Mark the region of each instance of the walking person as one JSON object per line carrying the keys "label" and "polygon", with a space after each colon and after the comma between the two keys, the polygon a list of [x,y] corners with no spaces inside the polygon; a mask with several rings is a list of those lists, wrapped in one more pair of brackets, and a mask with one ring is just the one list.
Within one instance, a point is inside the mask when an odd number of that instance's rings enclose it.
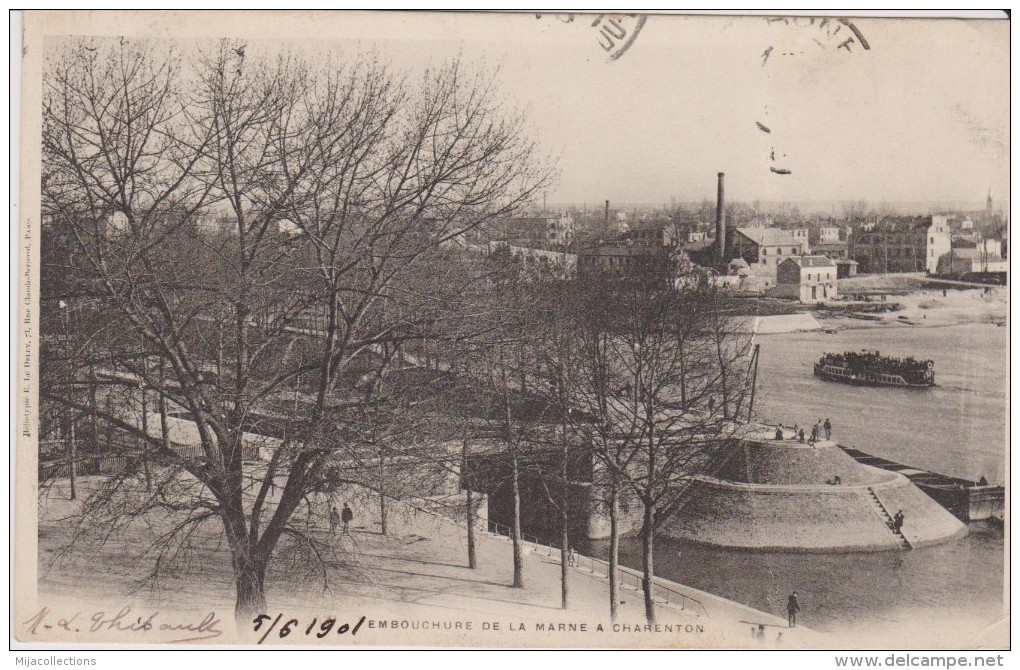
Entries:
{"label": "walking person", "polygon": [[900,532],[904,522],[904,514],[902,510],[900,510],[893,516],[893,528],[896,532]]}
{"label": "walking person", "polygon": [[343,523],[343,534],[349,534],[349,526],[354,516],[352,511],[346,502],[344,504],[343,509],[341,515],[341,519]]}
{"label": "walking person", "polygon": [[800,607],[798,599],[798,593],[795,591],[789,596],[787,606],[789,627],[792,628],[796,626],[797,613],[800,611]]}
{"label": "walking person", "polygon": [[331,535],[335,534],[339,526],[340,522],[340,516],[334,504],[331,508],[329,517],[330,525],[330,533]]}
{"label": "walking person", "polygon": [[829,418],[826,418],[824,424],[824,428],[826,440],[828,440],[831,438],[832,430],[832,425]]}

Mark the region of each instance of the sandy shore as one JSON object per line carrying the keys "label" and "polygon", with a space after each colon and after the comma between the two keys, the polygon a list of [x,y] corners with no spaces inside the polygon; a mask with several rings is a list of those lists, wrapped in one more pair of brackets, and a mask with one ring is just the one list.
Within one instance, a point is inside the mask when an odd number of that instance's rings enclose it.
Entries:
{"label": "sandy shore", "polygon": [[874,320],[855,318],[847,315],[841,311],[819,309],[812,312],[824,328],[850,329],[884,327],[936,327],[976,323],[993,323],[1005,326],[1007,322],[1009,302],[1009,288],[996,286],[986,289],[959,289],[947,288],[943,294],[943,289],[915,289],[905,293],[888,293],[886,301],[900,305],[901,309],[883,313],[867,314]]}

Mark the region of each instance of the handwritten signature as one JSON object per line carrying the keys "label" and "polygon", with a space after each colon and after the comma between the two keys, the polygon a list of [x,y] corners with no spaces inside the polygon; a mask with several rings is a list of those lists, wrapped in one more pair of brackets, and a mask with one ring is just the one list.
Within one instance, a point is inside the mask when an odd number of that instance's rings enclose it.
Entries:
{"label": "handwritten signature", "polygon": [[220,619],[215,612],[209,612],[199,620],[175,620],[157,610],[135,614],[131,606],[126,605],[114,613],[99,609],[89,614],[79,611],[69,616],[57,616],[45,605],[34,615],[22,623],[31,635],[45,634],[45,630],[61,630],[74,633],[94,634],[112,631],[137,634],[141,636],[158,637],[158,642],[169,643],[192,642],[213,639],[221,636]]}

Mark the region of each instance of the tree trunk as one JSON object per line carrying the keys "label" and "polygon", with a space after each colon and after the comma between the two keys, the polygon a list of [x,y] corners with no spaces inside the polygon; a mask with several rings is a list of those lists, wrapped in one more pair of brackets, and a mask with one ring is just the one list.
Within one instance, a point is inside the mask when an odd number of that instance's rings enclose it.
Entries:
{"label": "tree trunk", "polygon": [[148,425],[147,414],[147,392],[144,385],[141,390],[141,417],[142,431],[144,436],[143,441],[143,467],[146,491],[150,493],[152,484],[151,477],[149,459]]}
{"label": "tree trunk", "polygon": [[467,477],[468,460],[467,456],[468,452],[468,442],[466,436],[462,441],[462,454],[460,475],[462,484],[466,494],[467,538],[468,560],[469,568],[474,569],[477,567],[475,538],[475,511],[474,506],[473,493],[470,487],[471,483]]}
{"label": "tree trunk", "polygon": [[568,581],[569,569],[568,565],[569,555],[569,539],[566,515],[561,519],[562,526],[560,542],[561,540],[561,609],[568,610],[569,600],[569,588]]}
{"label": "tree trunk", "polygon": [[239,630],[250,630],[253,618],[266,611],[265,582],[265,561],[251,558],[245,558],[235,562],[235,578],[236,590],[235,617]]}
{"label": "tree trunk", "polygon": [[513,588],[524,588],[523,571],[523,558],[520,515],[519,463],[516,454],[512,458],[512,486],[513,508],[512,531],[513,559]]}
{"label": "tree trunk", "polygon": [[97,378],[94,365],[89,367],[90,385],[89,399],[91,439],[93,453],[97,452],[99,448],[99,430],[98,417],[97,394]]}
{"label": "tree trunk", "polygon": [[161,440],[162,446],[165,452],[171,451],[171,443],[169,435],[168,416],[167,400],[164,394],[164,382],[162,365],[161,361],[159,375],[159,386],[160,390],[159,401],[159,409],[161,428]]}
{"label": "tree trunk", "polygon": [[561,491],[560,513],[561,533],[560,541],[561,545],[561,609],[568,609],[569,600],[568,569],[569,548],[570,544],[569,538],[568,477],[568,445],[566,437],[566,421],[564,412],[564,418],[562,424],[562,442]]}
{"label": "tree trunk", "polygon": [[654,508],[649,504],[645,502],[644,511],[644,521],[642,529],[642,546],[643,588],[646,619],[649,624],[655,624],[655,610],[653,594],[654,559],[653,555],[654,545]]}
{"label": "tree trunk", "polygon": [[609,576],[610,594],[610,611],[612,622],[617,620],[619,605],[619,582],[618,578],[619,550],[619,502],[616,482],[613,480],[610,496],[609,512],[610,516]]}
{"label": "tree trunk", "polygon": [[379,463],[380,485],[379,499],[381,535],[387,535],[387,514],[385,493],[384,489],[385,475],[385,462],[384,457],[380,454]]}
{"label": "tree trunk", "polygon": [[70,496],[70,500],[76,500],[76,449],[75,426],[73,416],[70,420],[69,433],[68,456]]}
{"label": "tree trunk", "polygon": [[477,567],[475,530],[475,522],[476,524],[473,495],[471,489],[466,489],[467,523],[467,540],[468,560],[469,568],[474,569]]}

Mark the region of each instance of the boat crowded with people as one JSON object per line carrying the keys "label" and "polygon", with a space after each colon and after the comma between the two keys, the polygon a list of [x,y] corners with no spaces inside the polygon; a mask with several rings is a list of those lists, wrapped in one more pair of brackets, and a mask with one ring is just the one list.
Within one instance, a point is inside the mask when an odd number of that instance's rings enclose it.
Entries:
{"label": "boat crowded with people", "polygon": [[883,356],[877,351],[848,352],[840,354],[825,353],[814,366],[814,374],[826,380],[858,385],[875,386],[892,386],[918,388],[935,386],[933,360],[918,360],[912,357],[900,358]]}

